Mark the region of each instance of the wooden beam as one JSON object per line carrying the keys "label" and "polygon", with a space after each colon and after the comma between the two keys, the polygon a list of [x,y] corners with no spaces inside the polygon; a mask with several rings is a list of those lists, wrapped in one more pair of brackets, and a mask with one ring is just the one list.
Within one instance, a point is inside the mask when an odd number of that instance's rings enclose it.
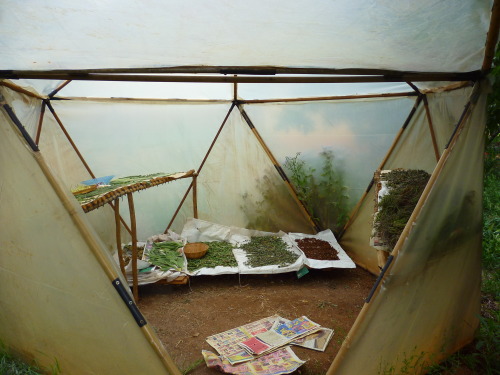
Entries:
{"label": "wooden beam", "polygon": [[41,134],[43,121],[44,116],[46,107],[46,105],[45,101],[42,101],[42,103],[39,118],[37,129],[37,131],[35,139],[35,142],[38,146]]}
{"label": "wooden beam", "polygon": [[[207,159],[217,140],[229,117],[236,104],[233,102],[215,136],[196,173],[197,173],[197,177],[202,169]],[[178,206],[167,227],[164,232],[166,234],[170,228],[174,221],[184,202],[192,188],[194,184],[194,180],[193,180],[186,191],[186,192]]]}
{"label": "wooden beam", "polygon": [[[386,76],[409,75],[419,74],[422,72],[410,71],[404,71],[385,69],[359,68],[345,68],[341,69],[329,68],[316,68],[312,67],[308,68],[273,66],[187,66],[183,66],[128,68],[109,68],[87,69],[65,69],[43,70],[0,70],[0,77],[14,77],[17,75],[25,73],[39,73],[43,75],[54,74],[88,74],[92,73],[107,74],[211,74],[234,75],[289,75],[373,75]],[[446,75],[452,75],[459,72],[430,72],[431,74]],[[472,71],[463,73],[478,73]]]}
{"label": "wooden beam", "polygon": [[418,95],[414,92],[403,92],[399,93],[374,94],[358,95],[331,96],[321,97],[314,97],[292,98],[261,99],[245,100],[240,100],[237,102],[244,104],[261,104],[268,103],[297,102],[320,101],[346,100],[357,99],[377,98],[398,97],[403,97],[414,96]]}
{"label": "wooden beam", "polygon": [[120,221],[121,217],[119,211],[119,198],[115,199],[114,209],[115,215],[116,237],[116,242],[118,254],[119,263],[124,279],[126,279],[125,265],[124,262],[122,245],[121,240],[121,223]]}
{"label": "wooden beam", "polygon": [[435,135],[434,128],[430,111],[428,103],[427,96],[425,95],[424,94],[423,99],[424,105],[430,133],[432,140],[434,151],[436,157],[436,161],[438,162],[440,158],[440,154]]}
{"label": "wooden beam", "polygon": [[8,88],[12,90],[26,95],[35,98],[42,100],[46,98],[23,88],[9,81],[0,81],[0,86],[8,87]]}
{"label": "wooden beam", "polygon": [[488,72],[491,69],[496,50],[496,46],[498,41],[500,25],[500,0],[495,0],[492,8],[490,22],[490,26],[487,34],[487,38],[485,46],[485,54],[482,66],[482,71]]}
{"label": "wooden beam", "polygon": [[189,82],[212,83],[321,83],[355,83],[388,82],[429,81],[474,81],[478,80],[482,77],[482,73],[478,71],[463,73],[432,72],[424,73],[409,73],[405,72],[399,73],[380,75],[357,75],[303,76],[234,76],[216,75],[210,76],[206,75],[202,76],[196,75],[158,75],[134,74],[84,73],[80,71],[59,72],[57,71],[4,71],[0,71],[0,78],[17,79],[46,79],[69,80],[108,81],[156,82]]}
{"label": "wooden beam", "polygon": [[55,89],[50,93],[49,93],[48,97],[51,98],[54,96],[61,90],[71,82],[71,80],[67,80],[64,82]]}
{"label": "wooden beam", "polygon": [[132,265],[133,287],[133,294],[136,304],[139,300],[138,285],[137,255],[138,251],[137,246],[137,239],[136,218],[133,198],[132,193],[128,193],[127,196],[129,209],[132,240],[132,255],[131,259]]}

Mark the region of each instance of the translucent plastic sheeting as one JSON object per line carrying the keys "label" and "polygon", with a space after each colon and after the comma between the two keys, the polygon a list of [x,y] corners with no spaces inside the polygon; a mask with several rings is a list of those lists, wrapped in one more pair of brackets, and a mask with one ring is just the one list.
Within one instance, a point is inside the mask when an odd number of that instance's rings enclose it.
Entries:
{"label": "translucent plastic sheeting", "polygon": [[[198,168],[229,108],[229,104],[168,104],[157,102],[107,102],[103,103],[71,101],[54,102],[54,107],[72,138],[96,176],[114,175],[118,177],[149,174],[162,172],[167,173],[182,172]],[[154,234],[163,233],[166,227],[189,185],[189,180],[179,180],[134,194],[135,209],[138,234],[139,239],[144,239]],[[122,216],[128,221],[128,207],[126,203],[120,205]],[[77,183],[87,178],[74,180]]]}
{"label": "translucent plastic sheeting", "polygon": [[486,95],[483,94],[444,167],[409,235],[380,289],[380,293],[373,298],[363,319],[358,318],[356,332],[350,334],[350,345],[343,358],[337,357],[334,365],[338,374],[379,374],[392,369],[392,373],[400,373],[405,368],[416,374],[422,373],[427,365],[440,360],[472,340],[479,323],[481,271],[481,222],[484,134]]}
{"label": "translucent plastic sheeting", "polygon": [[107,98],[107,97],[120,98],[188,99],[213,100],[231,100],[233,97],[233,85],[224,83],[188,83],[152,82],[112,82],[90,81],[73,81],[64,88],[56,95],[66,97],[94,97]]}
{"label": "translucent plastic sheeting", "polygon": [[[2,175],[0,194],[2,205],[0,212],[0,271],[0,340],[11,350],[49,370],[57,367],[62,373],[81,374],[118,374],[131,373],[166,374],[167,370],[116,291],[97,258],[90,249],[84,233],[88,233],[99,244],[96,236],[86,222],[86,217],[68,192],[69,206],[65,206],[40,168],[35,157],[4,111],[0,109],[0,168]],[[100,244],[100,260],[117,276],[120,272],[112,259]],[[75,223],[77,216],[82,224],[79,228]],[[155,337],[155,345],[161,347],[159,340]]]}
{"label": "translucent plastic sheeting", "polygon": [[59,80],[49,80],[27,79],[22,79],[18,80],[12,80],[13,83],[21,87],[34,89],[40,96],[46,96],[56,89],[66,81]]}
{"label": "translucent plastic sheeting", "polygon": [[[67,139],[61,129],[48,109],[46,109],[42,124],[42,131],[38,145],[46,160],[53,172],[68,191],[77,186],[80,181],[91,177]],[[8,89],[1,88],[0,92],[5,98],[22,124],[34,141],[38,129],[41,101],[12,91]],[[116,248],[114,212],[108,205],[102,209],[88,213],[88,219],[109,251],[114,251]],[[128,241],[127,231],[122,230],[124,242]]]}
{"label": "translucent plastic sheeting", "polygon": [[[409,169],[422,169],[431,174],[437,162],[424,106],[422,101],[384,166],[383,169],[394,169],[398,168]],[[376,250],[369,245],[370,234],[372,230],[375,192],[372,186],[359,210],[341,239],[342,246],[347,249],[355,262],[375,274],[379,273]],[[429,106],[435,134],[440,155],[446,146],[463,110],[470,93],[470,88],[448,92],[428,95]],[[385,152],[389,151],[386,147]]]}
{"label": "translucent plastic sheeting", "polygon": [[129,0],[119,2],[111,0],[95,2],[26,1],[6,0],[0,5],[0,12],[7,15],[0,26],[0,38],[2,42],[2,58],[0,69],[60,69],[211,65],[270,66],[338,68],[379,68],[412,71],[436,71],[463,72],[480,69],[483,60],[484,48],[492,4],[491,0],[465,0],[452,4],[437,0],[426,0],[415,2],[403,2],[366,0],[354,2],[347,0],[312,3],[306,0],[295,1],[292,7],[288,1],[239,1],[220,0],[216,2],[171,0],[167,1],[151,0],[139,3]]}
{"label": "translucent plastic sheeting", "polygon": [[0,87],[0,93],[12,109],[21,123],[24,127],[32,139],[35,140],[37,132],[41,109],[41,101],[34,98],[19,94],[7,88]]}
{"label": "translucent plastic sheeting", "polygon": [[[245,228],[274,232],[281,230],[287,231],[311,233],[312,227],[306,216],[300,209],[266,152],[240,114],[239,110],[235,108],[230,115],[203,167],[199,173],[198,182],[198,212],[200,218],[217,223]],[[187,199],[188,205],[181,210],[181,214],[175,222],[174,230],[185,223],[183,219],[190,216],[192,199]]]}
{"label": "translucent plastic sheeting", "polygon": [[405,98],[368,99],[349,101],[339,100],[331,101],[278,104],[257,104],[245,105],[245,109],[253,123],[280,163],[284,165],[287,158],[294,157],[300,152],[299,158],[305,161],[308,167],[314,168],[320,173],[324,161],[321,155],[322,151],[332,151],[334,168],[343,174],[349,197],[349,206],[353,206],[361,196],[396,135],[411,110],[415,97]]}

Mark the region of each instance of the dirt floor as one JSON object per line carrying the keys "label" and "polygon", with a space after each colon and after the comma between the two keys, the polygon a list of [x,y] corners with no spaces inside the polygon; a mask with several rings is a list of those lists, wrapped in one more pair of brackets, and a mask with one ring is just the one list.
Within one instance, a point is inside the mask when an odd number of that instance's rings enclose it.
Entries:
{"label": "dirt floor", "polygon": [[276,314],[288,319],[293,319],[304,315],[322,326],[334,329],[335,333],[325,352],[320,352],[295,346],[293,350],[300,359],[308,361],[295,373],[313,375],[325,374],[339,349],[342,342],[356,318],[375,280],[374,276],[359,268],[347,269],[313,270],[299,279],[295,273],[271,275],[230,275],[191,277],[189,285],[148,285],[140,287],[140,299],[138,305],[149,323],[155,331],[182,372],[194,367],[190,374],[213,374],[218,372],[207,368],[202,358],[201,349],[214,351],[205,341],[206,337]]}

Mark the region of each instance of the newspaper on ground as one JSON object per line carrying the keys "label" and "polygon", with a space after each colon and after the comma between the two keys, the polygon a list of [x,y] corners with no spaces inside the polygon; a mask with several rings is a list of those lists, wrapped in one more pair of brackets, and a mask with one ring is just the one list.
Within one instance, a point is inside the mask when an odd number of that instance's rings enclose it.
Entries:
{"label": "newspaper on ground", "polygon": [[322,328],[315,332],[311,334],[295,340],[290,344],[294,345],[299,346],[319,351],[325,351],[328,344],[334,332],[332,329],[322,327]]}
{"label": "newspaper on ground", "polygon": [[240,346],[252,355],[262,355],[277,350],[277,349],[293,342],[293,341],[315,332],[321,328],[320,324],[315,323],[306,317],[303,316],[292,321],[279,318],[268,331],[260,333],[240,343]]}
{"label": "newspaper on ground", "polygon": [[247,362],[234,365],[229,362],[226,358],[217,356],[215,353],[203,350],[202,354],[208,367],[218,369],[224,373],[242,375],[275,375],[292,373],[305,363],[305,361],[300,360],[291,349],[289,345],[276,351]]}
{"label": "newspaper on ground", "polygon": [[249,353],[238,344],[253,337],[254,336],[267,331],[271,329],[276,320],[280,318],[279,316],[275,315],[270,317],[264,318],[224,332],[210,336],[206,339],[207,343],[213,347],[221,356],[228,360],[231,365],[251,360],[255,358],[255,356]]}

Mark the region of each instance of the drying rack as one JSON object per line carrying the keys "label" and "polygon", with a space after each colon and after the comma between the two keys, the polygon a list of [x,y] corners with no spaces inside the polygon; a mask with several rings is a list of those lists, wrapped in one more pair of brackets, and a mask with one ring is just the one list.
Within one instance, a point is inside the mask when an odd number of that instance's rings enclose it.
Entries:
{"label": "drying rack", "polygon": [[[110,190],[109,188],[101,192],[99,188],[85,194],[83,199],[76,195],[84,212],[88,213],[109,203],[113,208],[115,213],[116,235],[116,243],[118,251],[118,257],[121,271],[126,279],[125,264],[121,240],[121,219],[119,210],[120,198],[126,195],[128,201],[130,220],[130,227],[129,231],[132,238],[132,255],[131,259],[132,265],[132,287],[134,299],[137,301],[139,297],[138,291],[137,246],[137,230],[135,212],[133,197],[133,193],[139,191],[180,179],[192,178],[193,196],[193,217],[198,218],[197,207],[197,203],[196,182],[197,174],[195,170],[190,170],[186,172],[180,172],[171,174],[157,175],[148,179],[144,179],[138,182],[118,186]],[[182,276],[167,283],[171,284],[185,284],[188,280],[188,276]]]}

